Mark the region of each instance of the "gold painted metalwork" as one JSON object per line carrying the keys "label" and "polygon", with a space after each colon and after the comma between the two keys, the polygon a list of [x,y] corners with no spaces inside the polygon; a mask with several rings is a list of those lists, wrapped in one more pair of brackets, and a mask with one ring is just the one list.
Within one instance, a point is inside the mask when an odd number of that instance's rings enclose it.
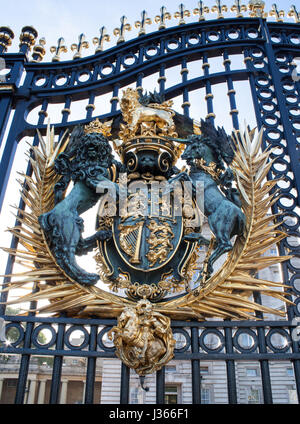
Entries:
{"label": "gold painted metalwork", "polygon": [[111,134],[111,126],[113,121],[112,120],[101,123],[98,117],[96,119],[92,121],[84,127],[84,133],[88,134],[89,133],[98,133],[102,134],[106,137],[109,137]]}
{"label": "gold painted metalwork", "polygon": [[13,37],[14,39],[14,34],[10,27],[6,26],[1,26],[0,29],[0,47],[1,45],[4,49],[4,52],[6,52],[8,47],[11,46],[12,42]]}
{"label": "gold painted metalwork", "polygon": [[50,52],[55,54],[52,59],[52,62],[58,62],[61,60],[60,55],[62,53],[66,53],[68,50],[65,44],[64,38],[60,37],[58,40],[58,44],[57,47],[53,46],[50,47]]}
{"label": "gold painted metalwork", "polygon": [[134,306],[125,308],[118,319],[118,325],[113,327],[108,333],[108,337],[113,341],[116,348],[116,353],[123,363],[132,368],[140,375],[150,374],[161,369],[167,363],[173,358],[175,342],[172,332],[169,318],[155,311],[153,305],[147,300],[141,300]]}
{"label": "gold painted metalwork", "polygon": [[250,11],[250,16],[253,17],[260,17],[265,18],[269,15],[264,11],[265,6],[265,2],[261,0],[250,0],[248,4],[248,8]]}
{"label": "gold painted metalwork", "polygon": [[84,35],[83,33],[79,35],[79,40],[78,44],[74,43],[71,46],[71,50],[76,52],[75,53],[73,56],[73,59],[78,59],[82,57],[82,51],[84,47],[85,49],[89,48],[89,44],[85,39],[85,33]]}
{"label": "gold painted metalwork", "polygon": [[239,18],[243,18],[244,16],[242,12],[246,12],[247,10],[247,6],[243,4],[242,5],[240,0],[235,0],[235,4],[231,7],[231,11],[234,12],[236,12],[236,17]]}
{"label": "gold painted metalwork", "polygon": [[110,40],[110,35],[108,34],[105,26],[102,26],[100,30],[100,37],[94,37],[92,41],[93,43],[96,47],[95,53],[98,53],[99,51],[103,51],[104,43],[105,42],[109,42]]}
{"label": "gold painted metalwork", "polygon": [[210,12],[210,11],[209,7],[205,6],[203,1],[198,1],[198,8],[196,8],[193,10],[193,14],[195,15],[199,15],[199,22],[206,20],[204,14],[207,13],[206,14]]}
{"label": "gold painted metalwork", "polygon": [[35,41],[38,36],[38,33],[34,27],[30,26],[26,26],[22,28],[22,31],[19,38],[20,42],[19,46],[26,45],[30,51],[35,44]]}
{"label": "gold painted metalwork", "polygon": [[150,246],[149,252],[147,254],[147,260],[148,258],[150,268],[154,266],[157,262],[160,264],[167,260],[168,255],[173,249],[173,245],[170,240],[174,239],[174,234],[170,225],[166,221],[162,222],[158,222],[152,219],[147,226],[150,231],[150,235],[148,239],[148,243]]}
{"label": "gold painted metalwork", "polygon": [[166,20],[170,20],[171,19],[171,15],[170,13],[166,11],[166,7],[162,6],[160,9],[160,15],[156,15],[154,19],[156,23],[159,23],[159,30],[165,29],[166,27]]}
{"label": "gold painted metalwork", "polygon": [[288,14],[289,17],[294,17],[296,23],[300,23],[300,12],[297,11],[299,10],[297,10],[295,5],[292,5],[290,10]]}
{"label": "gold painted metalwork", "polygon": [[184,3],[183,5],[182,2],[179,6],[179,11],[176,11],[174,15],[175,18],[178,19],[179,19],[179,21],[178,25],[184,25],[186,23],[184,18],[186,17],[190,17],[191,14],[189,10],[185,9]]}
{"label": "gold painted metalwork", "polygon": [[151,25],[152,23],[152,19],[147,17],[147,13],[144,9],[141,14],[141,20],[135,22],[135,26],[136,28],[140,28],[138,35],[140,36],[146,34],[146,25]]}
{"label": "gold painted metalwork", "polygon": [[140,253],[142,233],[144,222],[145,221],[141,221],[133,225],[119,225],[120,234],[119,241],[122,249],[130,258],[130,263],[134,264],[138,264],[141,262],[140,257]]}
{"label": "gold painted metalwork", "polygon": [[284,10],[278,10],[278,8],[276,4],[273,4],[272,6],[272,10],[269,12],[270,16],[274,16],[275,17],[277,22],[283,22],[283,18],[285,15],[285,14]]}
{"label": "gold painted metalwork", "polygon": [[33,55],[34,53],[37,57],[37,59],[32,59],[32,62],[36,62],[37,63],[42,61],[45,55],[46,51],[44,46],[46,45],[46,41],[45,38],[41,38],[39,41],[39,43],[34,46],[33,49]]}
{"label": "gold painted metalwork", "polygon": [[112,31],[115,36],[119,36],[118,41],[117,39],[117,44],[124,42],[125,42],[125,38],[124,37],[125,31],[130,31],[131,29],[131,25],[128,23],[126,23],[127,19],[126,16],[122,16],[120,20],[121,21],[121,25],[120,28],[116,28]]}
{"label": "gold painted metalwork", "polygon": [[220,19],[224,19],[224,17],[223,12],[227,12],[228,11],[228,7],[226,5],[222,5],[221,2],[221,0],[216,0],[216,5],[214,5],[211,9],[212,12],[218,14],[217,18]]}
{"label": "gold painted metalwork", "polygon": [[[260,311],[277,315],[285,316],[285,312],[261,305],[249,299],[254,290],[264,295],[276,298],[286,303],[291,303],[288,299],[284,284],[260,279],[255,276],[260,270],[287,260],[292,256],[262,256],[270,247],[285,238],[286,234],[279,229],[280,222],[275,223],[277,216],[269,216],[268,211],[277,198],[275,193],[269,194],[278,181],[267,181],[266,176],[274,161],[269,159],[273,149],[261,152],[263,131],[251,142],[251,135],[247,130],[244,136],[241,132],[235,132],[236,153],[232,165],[236,180],[236,184],[242,199],[242,207],[246,217],[246,228],[243,236],[237,238],[233,248],[222,267],[199,287],[178,298],[153,304],[153,311],[175,319],[203,319],[210,317],[241,319],[256,319],[255,312]],[[96,286],[83,286],[70,279],[56,263],[53,257],[38,223],[38,216],[54,208],[54,186],[61,178],[54,172],[54,162],[59,153],[63,152],[69,142],[66,134],[57,145],[54,140],[54,131],[48,126],[46,140],[39,133],[40,147],[33,147],[30,159],[33,169],[33,177],[25,176],[26,186],[22,191],[22,197],[27,207],[25,211],[17,209],[19,226],[9,229],[11,233],[19,238],[19,248],[3,248],[6,252],[16,257],[16,263],[28,265],[27,271],[13,275],[5,291],[29,286],[35,282],[39,290],[7,303],[11,304],[47,300],[51,303],[44,305],[37,304],[36,311],[46,313],[59,313],[64,312],[74,317],[98,316],[102,317],[118,317],[126,307],[135,307],[135,302],[105,291]],[[184,264],[185,269],[191,274],[198,260],[196,251]],[[159,289],[177,286],[171,275],[164,277],[158,285]],[[129,286],[126,276],[122,276],[123,281]],[[146,291],[146,287],[138,289]]]}

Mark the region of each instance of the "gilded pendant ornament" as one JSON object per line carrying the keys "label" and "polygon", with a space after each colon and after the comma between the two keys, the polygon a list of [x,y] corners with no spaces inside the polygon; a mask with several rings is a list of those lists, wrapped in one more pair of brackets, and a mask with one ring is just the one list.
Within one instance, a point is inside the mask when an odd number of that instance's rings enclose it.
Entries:
{"label": "gilded pendant ornament", "polygon": [[[14,275],[6,290],[35,286],[36,290],[9,303],[19,303],[47,300],[47,304],[37,307],[37,312],[55,314],[63,313],[75,317],[101,317],[118,318],[118,324],[110,332],[117,354],[124,363],[143,375],[158,370],[172,358],[175,344],[170,326],[170,319],[204,319],[213,317],[236,319],[255,319],[255,312],[260,311],[285,316],[284,312],[257,303],[250,298],[255,291],[290,304],[283,284],[261,279],[255,276],[262,269],[287,260],[289,256],[264,256],[267,250],[287,236],[280,229],[280,220],[268,213],[277,196],[273,189],[278,181],[267,181],[266,177],[273,163],[270,150],[262,151],[263,128],[257,135],[247,129],[244,134],[236,130],[230,138],[223,129],[217,129],[206,120],[192,127],[188,137],[180,139],[181,130],[177,114],[172,108],[172,102],[161,99],[157,93],[144,94],[139,90],[128,88],[121,99],[121,119],[118,125],[118,138],[113,133],[114,120],[103,122],[94,119],[85,127],[76,127],[71,134],[67,131],[59,142],[55,142],[54,129],[48,124],[46,138],[38,132],[40,145],[31,149],[30,161],[33,169],[32,177],[23,175],[27,185],[21,188],[26,210],[18,210],[19,226],[9,229],[19,240],[19,247],[3,249],[16,257],[16,262],[27,267],[27,271]],[[80,215],[98,203],[95,235],[83,238],[84,219]],[[91,273],[80,267],[76,258],[93,250],[98,271]],[[203,237],[202,230],[204,216],[208,218],[212,236],[209,241]],[[179,158],[185,160],[187,167],[181,171],[174,166]],[[215,271],[215,264],[223,255],[227,255],[222,266]],[[110,292],[102,289],[96,284],[100,280],[109,287]],[[202,203],[197,201],[198,187],[203,189]],[[120,162],[113,157],[111,143],[120,158]],[[117,295],[119,290],[125,290],[126,297]],[[207,254],[201,256],[202,246]]]}

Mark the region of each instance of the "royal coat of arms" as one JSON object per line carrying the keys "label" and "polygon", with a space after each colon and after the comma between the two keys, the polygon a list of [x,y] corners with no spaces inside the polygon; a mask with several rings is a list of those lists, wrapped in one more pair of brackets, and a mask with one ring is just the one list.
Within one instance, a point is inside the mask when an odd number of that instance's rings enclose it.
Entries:
{"label": "royal coat of arms", "polygon": [[[9,288],[19,288],[33,282],[38,286],[36,291],[20,298],[18,302],[47,299],[48,305],[38,307],[38,311],[58,314],[62,312],[75,317],[118,317],[118,325],[112,328],[110,336],[122,361],[142,376],[161,368],[173,357],[174,341],[169,319],[204,319],[208,317],[239,319],[255,319],[255,311],[279,312],[256,303],[250,298],[254,291],[289,302],[282,284],[258,279],[255,274],[261,269],[288,259],[289,257],[266,257],[263,253],[286,236],[279,228],[280,223],[268,211],[277,196],[272,190],[277,181],[267,181],[266,176],[272,164],[271,150],[262,151],[263,128],[258,135],[248,129],[243,133],[237,130],[229,137],[222,128],[216,128],[209,119],[198,124],[172,110],[172,101],[165,101],[157,93],[143,94],[141,90],[128,88],[122,93],[120,117],[102,123],[97,119],[84,126],[77,126],[63,136],[59,142],[54,142],[54,133],[49,124],[45,139],[39,134],[40,146],[32,149],[31,159],[34,175],[26,178],[27,186],[22,192],[27,211],[19,211],[21,226],[10,231],[17,235],[23,248],[11,249],[10,253],[33,265],[20,276],[15,276]],[[98,211],[95,221],[96,230],[93,236],[83,238],[84,221],[81,215],[96,204]],[[92,273],[78,265],[78,257],[94,250],[97,272]],[[203,219],[208,221],[212,238],[206,239],[202,233]],[[216,260],[227,255],[221,268],[215,269]],[[204,246],[206,254],[204,261],[200,261],[199,249]],[[108,286],[108,291],[99,287],[99,280]],[[176,167],[179,160],[185,161],[181,170]]]}

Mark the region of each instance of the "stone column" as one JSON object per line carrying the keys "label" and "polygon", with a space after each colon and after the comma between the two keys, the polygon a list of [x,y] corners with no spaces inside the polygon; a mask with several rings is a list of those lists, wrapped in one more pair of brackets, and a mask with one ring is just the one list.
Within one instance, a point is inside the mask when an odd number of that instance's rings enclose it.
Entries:
{"label": "stone column", "polygon": [[30,384],[28,397],[27,402],[27,404],[34,404],[35,397],[36,385],[36,379],[30,379]]}
{"label": "stone column", "polygon": [[46,384],[46,380],[41,380],[40,383],[38,396],[38,400],[37,403],[40,404],[44,404],[45,392]]}
{"label": "stone column", "polygon": [[60,400],[60,404],[65,404],[67,399],[67,390],[68,380],[62,380],[61,385],[62,383],[61,389]]}

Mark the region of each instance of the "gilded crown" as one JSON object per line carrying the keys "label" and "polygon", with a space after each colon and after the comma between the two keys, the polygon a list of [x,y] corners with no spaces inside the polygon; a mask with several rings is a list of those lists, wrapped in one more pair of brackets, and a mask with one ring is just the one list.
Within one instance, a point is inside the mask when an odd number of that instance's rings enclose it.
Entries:
{"label": "gilded crown", "polygon": [[100,122],[99,118],[96,119],[92,121],[84,127],[84,132],[85,134],[94,133],[99,133],[106,137],[108,137],[111,135],[111,131],[112,119],[111,121],[103,122],[105,123]]}

